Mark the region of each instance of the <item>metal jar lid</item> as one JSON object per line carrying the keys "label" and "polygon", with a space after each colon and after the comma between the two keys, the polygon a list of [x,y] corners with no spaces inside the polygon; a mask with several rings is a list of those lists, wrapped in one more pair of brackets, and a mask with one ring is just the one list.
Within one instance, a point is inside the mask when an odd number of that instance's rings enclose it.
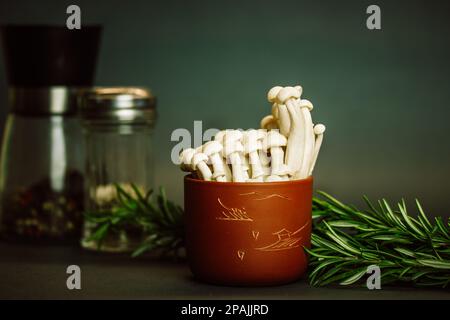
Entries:
{"label": "metal jar lid", "polygon": [[148,89],[135,87],[98,87],[84,93],[81,109],[81,116],[83,120],[90,123],[109,124],[145,124],[152,125],[156,119],[156,99]]}
{"label": "metal jar lid", "polygon": [[9,104],[11,105],[13,113],[25,116],[41,116],[64,115],[76,115],[77,111],[77,105],[80,94],[87,88],[76,87],[54,86],[48,87],[8,87],[9,99]]}

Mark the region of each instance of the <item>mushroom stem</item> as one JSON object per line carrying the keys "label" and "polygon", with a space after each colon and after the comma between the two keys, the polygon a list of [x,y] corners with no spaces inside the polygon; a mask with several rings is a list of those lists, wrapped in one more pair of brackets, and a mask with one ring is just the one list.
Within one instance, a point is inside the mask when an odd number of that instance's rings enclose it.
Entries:
{"label": "mushroom stem", "polygon": [[219,131],[215,136],[213,141],[215,141],[221,144],[222,145],[222,149],[221,156],[222,154],[221,160],[224,166],[226,180],[224,181],[232,181],[232,175],[231,170],[228,165],[226,159],[226,157],[223,152],[224,142],[224,136],[227,131],[228,130],[221,130],[223,131]]}
{"label": "mushroom stem", "polygon": [[271,163],[272,169],[271,174],[274,175],[280,175],[282,174],[281,170],[284,163],[284,153],[282,147],[275,146],[271,148],[270,147],[271,157]]}
{"label": "mushroom stem", "polygon": [[220,154],[223,148],[222,144],[217,141],[209,141],[203,145],[203,153],[207,155],[211,164],[213,168],[213,174],[212,178],[222,182],[223,180],[222,178],[218,179],[220,177],[225,177],[225,182],[227,179],[227,174],[224,161]]}
{"label": "mushroom stem", "polygon": [[223,137],[224,145],[223,153],[226,158],[230,161],[232,168],[232,176],[234,182],[245,182],[245,177],[244,172],[242,166],[241,158],[241,154],[244,149],[242,144],[240,141],[242,137],[242,133],[238,130],[228,130]]}
{"label": "mushroom stem", "polygon": [[280,130],[280,133],[287,137],[289,136],[290,128],[291,125],[290,120],[289,113],[287,109],[286,105],[280,104],[279,106],[277,103],[278,115],[277,120],[278,126]]}
{"label": "mushroom stem", "polygon": [[304,145],[303,157],[301,167],[297,175],[301,179],[307,178],[309,176],[310,166],[314,151],[314,144],[315,140],[314,136],[314,132],[310,110],[312,110],[313,106],[309,100],[303,99],[298,101],[298,107],[299,107],[304,120]]}
{"label": "mushroom stem", "polygon": [[225,177],[227,176],[221,176],[217,177],[216,181],[221,182],[228,182],[227,178]]}
{"label": "mushroom stem", "polygon": [[262,166],[261,161],[258,154],[258,150],[256,150],[249,153],[249,160],[252,170],[252,178],[254,179],[264,175],[264,172]]}
{"label": "mushroom stem", "polygon": [[247,156],[248,153],[248,161],[250,165],[251,169],[251,175],[252,179],[254,179],[264,175],[264,170],[263,172],[261,161],[257,152],[262,149],[262,144],[260,140],[264,138],[265,133],[259,130],[252,129],[244,132],[243,139],[244,152]]}
{"label": "mushroom stem", "polygon": [[215,153],[210,156],[210,161],[213,167],[213,178],[217,178],[216,179],[222,176],[226,178],[226,173],[223,158],[217,153]]}
{"label": "mushroom stem", "polygon": [[241,167],[243,172],[244,180],[247,181],[250,177],[249,172],[250,168],[249,163],[249,159],[242,153],[240,153],[241,161]]}
{"label": "mushroom stem", "polygon": [[268,132],[263,141],[263,149],[265,150],[270,149],[271,155],[271,175],[277,175],[286,174],[283,169],[284,167],[284,152],[282,147],[287,145],[287,141],[286,137],[279,133],[278,130],[273,130]]}
{"label": "mushroom stem", "polygon": [[259,158],[261,162],[262,169],[264,174],[262,175],[266,176],[270,175],[271,170],[270,165],[270,158],[265,150],[259,150],[258,152]]}
{"label": "mushroom stem", "polygon": [[261,145],[261,149],[259,150],[258,151],[258,157],[260,161],[262,170],[263,172],[263,176],[267,176],[270,175],[271,170],[270,165],[270,158],[267,153],[268,152],[267,150],[263,150],[263,145],[265,138],[267,134],[267,130],[265,129],[259,129],[258,132],[258,145],[260,144]]}
{"label": "mushroom stem", "polygon": [[244,174],[242,168],[241,158],[238,152],[234,152],[229,155],[229,157],[232,168],[232,173],[233,181],[236,182],[245,182],[245,179]]}
{"label": "mushroom stem", "polygon": [[206,162],[207,160],[208,162],[208,157],[203,153],[197,153],[193,156],[192,161],[192,167],[193,169],[198,171],[198,172],[204,180],[209,181],[210,181],[212,177],[212,173]]}
{"label": "mushroom stem", "polygon": [[317,161],[323,139],[323,135],[326,129],[326,127],[322,124],[318,124],[314,126],[314,132],[316,136],[316,138],[314,148],[314,152],[309,172],[309,175],[312,175],[316,162]]}
{"label": "mushroom stem", "polygon": [[227,182],[233,181],[232,180],[232,172],[230,168],[227,163],[226,159],[222,158],[223,164],[224,162],[225,173],[225,177]]}
{"label": "mushroom stem", "polygon": [[212,174],[212,173],[208,166],[205,162],[201,162],[197,164],[197,168],[204,180],[209,181],[211,180]]}
{"label": "mushroom stem", "polygon": [[288,165],[291,175],[300,170],[302,165],[304,142],[304,131],[303,129],[305,122],[301,112],[300,113],[297,107],[295,101],[300,98],[302,91],[300,86],[294,87],[285,87],[278,92],[276,99],[278,104],[285,104],[289,113],[290,121],[290,128],[286,150],[286,164]]}
{"label": "mushroom stem", "polygon": [[293,175],[301,169],[303,159],[304,141],[305,143],[304,134],[304,129],[303,131],[305,121],[302,115],[299,111],[293,100],[287,100],[286,105],[290,116],[291,124],[286,150],[285,161],[290,170],[290,174]]}

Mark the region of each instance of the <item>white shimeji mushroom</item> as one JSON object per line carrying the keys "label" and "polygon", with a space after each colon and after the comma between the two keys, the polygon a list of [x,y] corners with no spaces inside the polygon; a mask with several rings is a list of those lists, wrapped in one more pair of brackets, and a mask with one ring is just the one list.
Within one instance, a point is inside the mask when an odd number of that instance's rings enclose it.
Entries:
{"label": "white shimeji mushroom", "polygon": [[300,114],[303,116],[304,122],[304,144],[302,164],[300,169],[294,176],[295,179],[304,179],[309,176],[310,166],[313,157],[315,140],[314,132],[311,115],[310,111],[314,108],[310,101],[305,99],[297,100],[297,110],[300,110]]}
{"label": "white shimeji mushroom", "polygon": [[242,169],[244,174],[244,178],[246,182],[249,178],[250,180],[251,173],[252,175],[251,168],[249,162],[248,157],[247,157],[242,153],[241,152],[241,157]]}
{"label": "white shimeji mushroom", "polygon": [[250,168],[249,161],[247,157],[245,155],[243,151],[241,154],[240,152],[241,162],[241,167],[243,171],[244,179],[246,182],[250,177],[250,172],[249,174]]}
{"label": "white shimeji mushroom", "polygon": [[220,142],[216,141],[209,141],[203,145],[203,153],[209,157],[209,162],[213,168],[213,173],[212,178],[218,181],[224,182],[231,181],[231,173],[227,173],[225,168],[226,164],[224,160],[221,155],[221,152],[224,146]]}
{"label": "white shimeji mushroom", "polygon": [[290,119],[290,127],[289,138],[287,142],[285,161],[290,170],[290,174],[293,175],[301,169],[303,158],[303,152],[305,141],[305,129],[304,131],[305,121],[303,115],[297,106],[296,101],[300,96],[300,90],[292,87],[288,87],[281,89],[277,96],[277,100],[279,104],[285,104],[289,113]]}
{"label": "white shimeji mushroom", "polygon": [[[261,129],[255,130],[249,130],[243,134],[237,130],[224,130],[217,133],[213,140],[195,149],[190,148],[180,152],[180,168],[184,171],[188,171],[206,180],[245,182],[260,182],[283,181],[289,180],[289,175],[294,179],[303,179],[311,175],[314,169],[322,143],[325,126],[320,124],[313,127],[310,110],[314,109],[312,103],[305,99],[301,99],[302,86],[288,87],[278,87],[269,90],[267,97],[272,104],[272,113],[261,120]],[[231,169],[227,163],[231,163]],[[268,129],[273,131],[267,133]]]}
{"label": "white shimeji mushroom", "polygon": [[269,130],[278,128],[277,120],[275,118],[272,114],[270,115],[268,115],[263,118],[260,123],[260,127],[263,129]]}
{"label": "white shimeji mushroom", "polygon": [[271,159],[271,175],[278,175],[278,176],[287,174],[287,173],[283,166],[284,164],[284,153],[283,148],[287,143],[286,137],[281,134],[276,130],[272,130],[267,133],[264,139],[263,144],[263,149],[266,150],[270,149]]}
{"label": "white shimeji mushroom", "polygon": [[258,151],[259,159],[261,160],[262,168],[264,174],[262,175],[267,176],[271,174],[271,168],[270,164],[271,160],[268,150],[265,150],[263,149]]}
{"label": "white shimeji mushroom", "polygon": [[274,87],[273,87],[268,91],[267,96],[268,101],[272,103],[276,102],[276,100],[278,93],[284,88],[280,86],[276,86]]}
{"label": "white shimeji mushroom", "polygon": [[228,130],[225,134],[223,138],[223,144],[224,148],[222,152],[223,152],[226,157],[226,159],[230,161],[232,168],[232,176],[234,182],[245,182],[245,178],[244,173],[242,168],[241,157],[240,155],[244,150],[243,146],[241,142],[242,134],[239,130]]}
{"label": "white shimeji mushroom", "polygon": [[182,151],[179,156],[180,166],[181,170],[186,172],[190,172],[194,171],[192,168],[192,158],[196,152],[196,150],[192,148],[187,148]]}
{"label": "white shimeji mushroom", "polygon": [[314,148],[314,152],[310,167],[309,174],[310,175],[312,175],[318,156],[321,146],[323,139],[323,135],[326,129],[325,125],[321,124],[316,124],[314,127],[314,132],[316,136],[316,138]]}
{"label": "white shimeji mushroom", "polygon": [[[281,134],[288,137],[290,129],[290,118],[288,113],[287,108],[284,104],[277,104],[277,97],[279,93],[283,88],[279,86],[277,86],[270,89],[267,95],[268,101],[272,103],[272,114],[275,119],[277,123],[277,127],[280,129]],[[300,86],[297,87],[301,88]],[[300,93],[301,95],[301,90]]]}
{"label": "white shimeji mushroom", "polygon": [[278,119],[278,105],[275,103],[273,103],[272,106],[272,112],[271,110],[272,116],[276,119]]}
{"label": "white shimeji mushroom", "polygon": [[286,105],[282,104],[276,104],[277,108],[277,123],[280,130],[280,133],[287,137],[289,136],[290,128],[291,124],[290,123],[290,117]]}
{"label": "white shimeji mushroom", "polygon": [[199,153],[195,153],[192,159],[192,167],[195,171],[196,169],[200,175],[203,179],[203,180],[210,181],[212,177],[212,173],[210,169],[207,164],[208,158],[209,157],[205,154],[200,152]]}
{"label": "white shimeji mushroom", "polygon": [[283,181],[288,180],[290,180],[289,172],[290,173],[289,167],[286,164],[282,164],[279,174]]}
{"label": "white shimeji mushroom", "polygon": [[217,132],[214,137],[214,140],[222,144],[223,146],[223,138],[227,130],[222,130],[218,132]]}
{"label": "white shimeji mushroom", "polygon": [[256,130],[252,129],[245,132],[244,131],[243,138],[244,154],[249,156],[248,157],[251,168],[252,176],[251,174],[252,179],[258,178],[264,175],[264,170],[263,170],[261,161],[259,157],[258,151],[262,149],[262,144],[261,139],[263,139],[265,135],[260,130]]}
{"label": "white shimeji mushroom", "polygon": [[[227,181],[232,181],[232,173],[225,156],[224,151],[222,148],[221,155],[225,160],[224,161],[224,168],[226,172]],[[226,132],[230,130],[220,130],[214,137],[214,141],[216,141],[223,145],[224,147],[224,141],[223,139]]]}
{"label": "white shimeji mushroom", "polygon": [[270,89],[267,95],[267,97],[268,101],[272,103],[271,113],[274,119],[277,120],[278,120],[279,116],[278,104],[276,102],[276,97],[280,89],[281,90],[283,88],[278,86],[271,89]]}
{"label": "white shimeji mushroom", "polygon": [[263,150],[262,145],[263,141],[267,134],[267,130],[265,129],[258,129],[258,143],[261,143],[261,150],[258,150],[258,156],[260,160],[264,174],[262,175],[266,176],[270,175],[271,172],[270,163],[271,160],[267,150]]}

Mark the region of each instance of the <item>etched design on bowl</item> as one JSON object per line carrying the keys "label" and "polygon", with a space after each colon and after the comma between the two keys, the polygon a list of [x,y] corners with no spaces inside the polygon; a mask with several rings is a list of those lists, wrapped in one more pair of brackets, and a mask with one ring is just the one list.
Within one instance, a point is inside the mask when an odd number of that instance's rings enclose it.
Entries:
{"label": "etched design on bowl", "polygon": [[303,228],[305,228],[309,223],[308,221],[307,223],[294,232],[292,232],[284,228],[280,230],[273,233],[272,234],[277,236],[278,239],[274,242],[268,245],[263,247],[255,248],[256,250],[265,251],[275,251],[286,250],[296,248],[300,246],[299,242],[302,240],[302,236],[297,236]]}
{"label": "etched design on bowl", "polygon": [[253,220],[252,218],[248,216],[247,211],[246,213],[245,208],[240,209],[236,207],[228,207],[222,202],[220,198],[217,198],[218,201],[221,207],[225,209],[225,211],[222,211],[222,216],[218,217],[215,218],[219,220],[238,221],[247,221],[252,222]]}
{"label": "etched design on bowl", "polygon": [[257,192],[247,192],[249,193],[245,193],[239,194],[239,196],[243,196],[254,195],[260,197],[258,198],[251,199],[256,201],[267,200],[276,197],[281,199],[290,200],[292,200],[286,196],[285,196],[278,194],[273,194],[265,195],[261,193]]}

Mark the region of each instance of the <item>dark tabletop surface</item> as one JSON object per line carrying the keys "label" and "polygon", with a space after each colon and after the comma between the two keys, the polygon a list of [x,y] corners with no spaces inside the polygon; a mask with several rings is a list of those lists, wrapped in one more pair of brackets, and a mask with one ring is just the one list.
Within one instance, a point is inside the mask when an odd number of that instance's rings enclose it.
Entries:
{"label": "dark tabletop surface", "polygon": [[[125,255],[103,254],[88,252],[76,247],[52,246],[48,247],[0,243],[0,299],[450,299],[450,291],[409,288],[387,287],[377,290],[370,290],[363,288],[314,288],[309,286],[304,279],[291,284],[273,287],[248,288],[215,286],[198,282],[193,279],[185,262],[163,261],[153,258],[133,259]],[[81,290],[68,290],[66,286],[67,277],[66,270],[68,266],[73,264],[81,266]]]}

